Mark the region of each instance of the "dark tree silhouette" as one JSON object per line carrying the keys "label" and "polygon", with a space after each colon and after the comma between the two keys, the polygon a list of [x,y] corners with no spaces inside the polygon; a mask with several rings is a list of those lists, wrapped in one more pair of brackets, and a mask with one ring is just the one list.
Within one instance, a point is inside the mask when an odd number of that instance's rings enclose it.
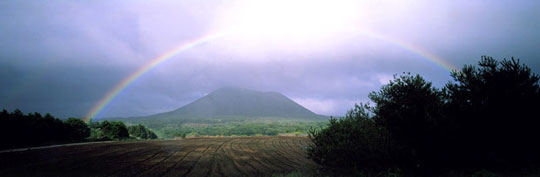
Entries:
{"label": "dark tree silhouette", "polygon": [[497,61],[490,57],[483,56],[477,67],[469,65],[464,67],[461,71],[452,72],[453,81],[447,84],[445,90],[447,102],[446,114],[453,119],[458,126],[455,128],[456,139],[454,148],[458,150],[454,157],[467,158],[468,165],[475,166],[479,164],[489,166],[494,164],[497,168],[528,163],[540,160],[539,151],[540,147],[537,142],[540,137],[540,121],[537,111],[540,106],[540,89],[538,83],[539,77],[531,72],[530,68],[522,64],[516,59]]}
{"label": "dark tree silhouette", "polygon": [[0,114],[0,138],[4,142],[0,144],[0,149],[34,146],[50,144],[80,141],[89,136],[89,130],[86,124],[79,119],[71,118],[64,122],[47,113],[44,117],[39,113],[30,113],[26,115],[21,111],[17,109],[10,113],[4,109]]}
{"label": "dark tree silhouette", "polygon": [[76,118],[68,118],[65,122],[70,139],[76,140],[79,139],[83,139],[89,136],[90,136],[90,129],[86,123],[80,119]]}
{"label": "dark tree silhouette", "polygon": [[[450,73],[454,80],[450,82],[440,91],[418,75],[405,74],[400,76],[395,76],[393,81],[382,87],[379,92],[372,92],[368,97],[375,103],[374,107],[357,108],[341,120],[331,120],[327,128],[309,133],[314,144],[307,150],[310,157],[320,164],[332,166],[343,164],[356,164],[352,167],[362,166],[367,169],[374,166],[367,161],[376,163],[390,160],[395,163],[379,163],[378,168],[400,168],[414,176],[437,176],[442,172],[449,169],[458,169],[469,172],[484,169],[499,171],[520,170],[525,167],[540,165],[540,143],[537,142],[540,137],[540,119],[536,112],[540,105],[540,94],[539,77],[526,66],[515,59],[498,61],[490,57],[483,56],[478,66],[466,65],[459,71]],[[393,142],[391,148],[382,147],[380,142]],[[373,146],[381,149],[380,153],[372,150]],[[373,117],[368,116],[365,110],[371,110]],[[372,137],[379,140],[383,137],[384,141],[372,141]],[[380,154],[391,154],[386,156]]]}
{"label": "dark tree silhouette", "polygon": [[439,147],[441,135],[441,123],[444,122],[442,111],[443,104],[441,92],[432,86],[431,82],[427,82],[420,75],[411,75],[409,73],[399,76],[394,76],[394,80],[382,87],[380,91],[370,93],[369,97],[376,105],[373,111],[375,115],[375,120],[377,124],[387,129],[395,140],[402,145],[408,148],[413,161],[408,163],[410,166],[422,167],[426,164],[432,164],[435,159],[440,159],[439,155],[436,151]]}

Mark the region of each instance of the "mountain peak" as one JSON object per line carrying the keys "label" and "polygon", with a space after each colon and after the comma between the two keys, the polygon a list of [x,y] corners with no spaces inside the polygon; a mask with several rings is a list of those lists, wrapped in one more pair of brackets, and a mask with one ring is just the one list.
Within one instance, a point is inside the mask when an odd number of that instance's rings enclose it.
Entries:
{"label": "mountain peak", "polygon": [[257,91],[244,88],[234,87],[223,87],[219,88],[209,93],[210,94],[220,94],[236,92],[257,92]]}
{"label": "mountain peak", "polygon": [[237,95],[279,95],[285,97],[285,96],[280,93],[272,91],[258,91],[250,89],[237,87],[221,87],[209,93],[208,95],[226,95],[230,94]]}
{"label": "mountain peak", "polygon": [[253,119],[269,117],[277,118],[308,119],[315,118],[320,118],[321,116],[314,113],[307,109],[280,93],[276,92],[265,92],[242,88],[232,87],[222,87],[195,101],[180,108],[170,112],[155,115],[155,116],[172,118],[187,119],[207,119],[227,117],[248,118],[253,118]]}

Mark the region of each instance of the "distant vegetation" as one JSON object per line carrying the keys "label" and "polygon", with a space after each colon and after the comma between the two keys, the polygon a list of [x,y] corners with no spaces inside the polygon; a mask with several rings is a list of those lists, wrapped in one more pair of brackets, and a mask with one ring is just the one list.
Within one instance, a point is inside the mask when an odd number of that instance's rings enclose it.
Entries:
{"label": "distant vegetation", "polygon": [[[510,171],[520,171],[520,176],[526,173],[525,168],[537,168],[540,161],[540,144],[536,141],[540,140],[540,120],[537,112],[540,107],[540,88],[538,84],[539,77],[516,59],[497,61],[489,57],[483,57],[476,67],[469,65],[450,74],[454,80],[441,89],[437,89],[418,75],[405,74],[400,76],[395,76],[393,81],[382,87],[380,91],[371,93],[369,97],[375,105],[371,106],[362,104],[358,105],[342,119],[332,119],[328,127],[318,130],[312,130],[309,135],[314,144],[308,148],[308,153],[311,158],[322,165],[364,172],[374,176],[382,171],[389,170],[414,176],[436,176],[455,170],[470,174],[474,172],[492,175],[496,172],[503,176]],[[539,175],[537,170],[534,174]]]}
{"label": "distant vegetation", "polygon": [[135,138],[146,139],[156,139],[157,137],[154,132],[141,125],[126,127],[122,121],[115,121],[91,122],[89,125],[80,119],[76,118],[69,118],[65,120],[60,120],[47,113],[44,117],[39,113],[30,113],[25,115],[23,112],[17,109],[10,113],[4,109],[0,114],[0,137],[3,141],[0,145],[0,149],[4,149],[35,146],[63,143],[102,140],[118,140],[128,138],[131,136]]}
{"label": "distant vegetation", "polygon": [[310,128],[315,127],[324,127],[329,123],[326,121],[310,121],[288,120],[278,120],[266,119],[252,120],[238,119],[216,120],[168,120],[160,119],[152,120],[142,119],[136,120],[124,120],[127,122],[134,124],[140,124],[145,125],[155,131],[160,137],[169,138],[191,136],[254,136],[258,135],[273,136],[281,134],[298,135],[306,135]]}

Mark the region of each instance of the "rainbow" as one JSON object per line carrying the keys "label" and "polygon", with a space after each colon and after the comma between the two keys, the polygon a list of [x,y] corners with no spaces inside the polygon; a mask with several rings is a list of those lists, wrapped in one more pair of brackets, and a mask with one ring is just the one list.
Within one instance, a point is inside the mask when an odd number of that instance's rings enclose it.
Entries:
{"label": "rainbow", "polygon": [[[217,33],[213,33],[182,44],[163,54],[151,60],[151,61],[144,65],[124,79],[107,93],[87,114],[83,120],[88,122],[99,114],[106,106],[110,104],[113,99],[142,75],[146,73],[174,56],[182,52],[199,45],[210,41],[225,35],[225,32],[221,32]],[[360,34],[388,42],[401,47],[433,62],[449,71],[455,70],[455,67],[447,62],[442,58],[424,49],[397,39],[393,39],[383,35],[369,31],[364,31]]]}
{"label": "rainbow", "polygon": [[212,33],[214,34],[207,35],[185,43],[176,47],[169,51],[153,59],[149,62],[144,65],[124,79],[107,93],[90,111],[83,119],[85,122],[89,122],[92,119],[99,113],[122,91],[141,76],[177,54],[194,47],[220,37],[225,33]]}
{"label": "rainbow", "polygon": [[449,63],[441,57],[434,54],[422,48],[417,46],[398,39],[390,38],[390,37],[371,31],[365,30],[360,32],[362,33],[360,34],[370,37],[384,41],[401,47],[418,55],[444,68],[449,71],[457,70],[455,66]]}

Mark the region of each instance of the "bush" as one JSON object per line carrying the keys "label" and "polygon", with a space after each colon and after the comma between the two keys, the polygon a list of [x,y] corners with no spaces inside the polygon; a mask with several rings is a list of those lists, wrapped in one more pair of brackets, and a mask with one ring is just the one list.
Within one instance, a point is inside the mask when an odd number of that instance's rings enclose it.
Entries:
{"label": "bush", "polygon": [[369,106],[360,104],[362,105],[356,105],[354,109],[348,112],[344,118],[340,119],[331,118],[328,127],[320,130],[312,129],[308,134],[313,143],[307,150],[308,156],[318,163],[324,165],[335,167],[364,168],[377,169],[382,169],[387,167],[394,166],[397,158],[395,150],[391,148],[396,144],[389,138],[388,132],[383,128],[376,125],[374,120],[370,116],[368,112]]}
{"label": "bush", "polygon": [[130,126],[128,127],[128,131],[130,135],[138,138],[145,139],[157,139],[157,135],[153,132],[142,125],[140,124],[132,126]]}
{"label": "bush", "polygon": [[78,140],[83,139],[90,136],[90,129],[86,123],[80,119],[74,118],[70,118],[65,121],[64,122],[66,126],[68,135],[70,136],[70,139],[74,140]]}
{"label": "bush", "polygon": [[108,121],[106,120],[102,122],[92,122],[89,126],[93,129],[92,131],[92,135],[91,137],[95,139],[104,139],[117,140],[127,138],[129,137],[129,134],[127,128],[123,122],[119,121]]}

